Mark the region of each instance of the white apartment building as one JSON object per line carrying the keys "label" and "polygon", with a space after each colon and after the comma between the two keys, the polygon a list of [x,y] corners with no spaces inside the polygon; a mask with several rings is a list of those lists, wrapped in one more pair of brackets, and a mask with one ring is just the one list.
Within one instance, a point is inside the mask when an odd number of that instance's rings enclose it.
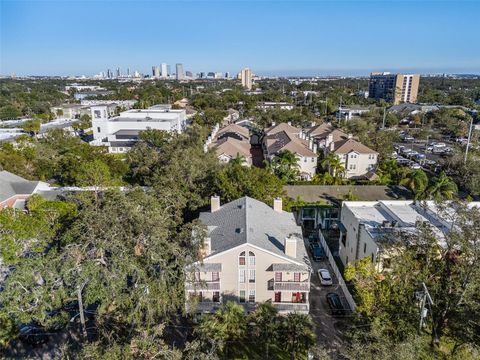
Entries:
{"label": "white apartment building", "polygon": [[352,106],[343,107],[339,107],[337,111],[337,117],[343,120],[350,120],[356,117],[360,117],[362,114],[370,112],[372,110],[370,107],[351,105]]}
{"label": "white apartment building", "polygon": [[256,107],[256,108],[264,110],[276,109],[287,110],[292,110],[294,109],[294,105],[290,103],[286,102],[260,102]]}
{"label": "white apartment building", "polygon": [[140,131],[151,130],[160,130],[170,132],[180,133],[185,130],[186,122],[186,110],[181,110],[171,109],[169,105],[157,105],[147,109],[134,109],[122,112],[117,116],[113,117],[109,117],[107,105],[91,106],[92,126],[94,139],[91,143],[92,145],[107,146],[110,152],[115,153],[123,153],[127,151],[138,141],[138,136]]}
{"label": "white apartment building", "polygon": [[[410,200],[387,200],[383,201],[344,201],[342,205],[340,220],[341,237],[340,235],[339,257],[344,265],[369,256],[376,265],[378,270],[388,269],[390,262],[389,254],[384,245],[389,242],[398,240],[398,234],[402,232],[415,232],[418,225],[422,223],[427,223],[433,226],[434,232],[438,234],[438,240],[442,246],[442,235],[451,229],[452,224],[444,218],[440,217],[433,201],[417,202]],[[468,206],[480,206],[480,202],[472,202]]]}
{"label": "white apartment building", "polygon": [[265,135],[263,141],[264,158],[270,161],[278,154],[283,151],[288,150],[296,155],[301,178],[305,180],[309,180],[315,175],[317,167],[317,144],[314,143],[313,139],[303,132],[298,128],[294,127],[289,123],[281,123],[277,125],[273,124],[270,128],[265,129]]}
{"label": "white apartment building", "polygon": [[281,313],[296,312],[309,313],[309,299],[311,267],[303,240],[301,228],[297,225],[293,214],[282,210],[282,199],[275,199],[273,208],[255,199],[244,197],[221,206],[219,197],[215,196],[211,200],[211,211],[201,213],[199,218],[202,224],[207,227],[207,235],[204,246],[203,259],[187,268],[186,290],[187,308],[200,312],[213,312],[227,301],[234,301],[244,306],[247,311],[253,310],[258,303],[271,302]]}

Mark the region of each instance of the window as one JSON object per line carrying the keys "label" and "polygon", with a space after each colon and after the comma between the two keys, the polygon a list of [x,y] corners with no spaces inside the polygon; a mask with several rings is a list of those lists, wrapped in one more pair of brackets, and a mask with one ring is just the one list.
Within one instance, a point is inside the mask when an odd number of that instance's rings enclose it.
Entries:
{"label": "window", "polygon": [[366,249],[367,245],[368,244],[364,243],[364,253],[366,253]]}
{"label": "window", "polygon": [[249,293],[249,303],[255,303],[255,290],[250,290]]}
{"label": "window", "polygon": [[202,291],[199,291],[198,296],[199,302],[203,302],[203,295]]}
{"label": "window", "polygon": [[239,265],[244,266],[246,264],[245,261],[245,252],[242,252],[239,256]]}
{"label": "window", "polygon": [[275,272],[275,282],[281,282],[282,280],[282,273],[280,272]]}
{"label": "window", "polygon": [[246,270],[241,270],[243,269],[239,270],[239,282],[241,283],[245,283],[245,274]]}
{"label": "window", "polygon": [[300,272],[294,272],[294,282],[300,282],[301,275]]}
{"label": "window", "polygon": [[304,162],[307,162],[307,158],[304,158]]}
{"label": "window", "polygon": [[245,295],[245,290],[240,290],[239,295],[239,302],[241,303],[245,303],[245,299],[246,293]]}
{"label": "window", "polygon": [[97,110],[95,110],[94,113],[94,117],[97,118],[101,118],[101,111]]}
{"label": "window", "polygon": [[255,266],[255,255],[254,253],[250,251],[249,254],[249,266]]}
{"label": "window", "polygon": [[355,170],[356,169],[356,165],[354,164],[350,164],[349,167],[350,170]]}
{"label": "window", "polygon": [[220,302],[220,293],[219,291],[215,291],[213,292],[212,301],[215,302]]}
{"label": "window", "polygon": [[212,272],[212,281],[219,281],[219,272]]}
{"label": "window", "polygon": [[313,156],[311,159],[311,162],[314,162],[315,160],[315,158]]}
{"label": "window", "polygon": [[250,269],[249,272],[249,281],[250,283],[254,283],[255,281],[255,271],[254,269]]}
{"label": "window", "polygon": [[100,133],[101,132],[101,128],[99,127],[97,127],[97,132]]}
{"label": "window", "polygon": [[281,302],[281,292],[275,292],[274,297],[274,301],[277,302]]}

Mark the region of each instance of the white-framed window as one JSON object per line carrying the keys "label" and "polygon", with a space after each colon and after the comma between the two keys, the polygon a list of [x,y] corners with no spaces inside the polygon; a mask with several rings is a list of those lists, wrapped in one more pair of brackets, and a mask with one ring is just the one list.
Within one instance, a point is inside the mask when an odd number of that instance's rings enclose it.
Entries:
{"label": "white-framed window", "polygon": [[239,282],[241,283],[245,283],[245,276],[246,270],[242,269],[240,269],[239,272]]}
{"label": "white-framed window", "polygon": [[249,303],[255,303],[255,290],[250,290],[249,293]]}
{"label": "white-framed window", "polygon": [[281,282],[282,280],[282,272],[275,272],[275,282]]}
{"label": "white-framed window", "polygon": [[250,283],[254,283],[255,281],[256,272],[255,269],[250,269],[249,272],[249,281]]}
{"label": "white-framed window", "polygon": [[315,160],[315,158],[313,156],[311,159],[311,162],[314,162]]}
{"label": "white-framed window", "polygon": [[212,272],[212,281],[219,281],[219,272]]}
{"label": "white-framed window", "polygon": [[246,298],[244,297],[246,297],[245,290],[240,290],[239,293],[239,302],[241,303],[245,303]]}
{"label": "white-framed window", "polygon": [[256,264],[255,255],[254,253],[250,251],[249,254],[249,266],[255,266]]}

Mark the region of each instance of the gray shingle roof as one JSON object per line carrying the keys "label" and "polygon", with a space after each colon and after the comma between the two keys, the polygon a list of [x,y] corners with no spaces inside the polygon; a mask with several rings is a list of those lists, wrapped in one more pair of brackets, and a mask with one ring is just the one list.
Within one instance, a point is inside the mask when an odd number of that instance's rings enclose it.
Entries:
{"label": "gray shingle roof", "polygon": [[37,186],[39,182],[37,181],[30,181],[11,173],[7,171],[0,171],[0,202],[6,201],[8,199],[16,195],[29,195],[33,193]]}
{"label": "gray shingle roof", "polygon": [[[207,226],[211,245],[211,255],[219,253],[247,243],[261,248],[286,258],[299,262],[303,265],[308,258],[303,241],[301,228],[297,225],[292,213],[283,211],[282,213],[274,211],[271,207],[257,200],[248,197],[244,197],[221,206],[220,209],[214,212],[204,212],[200,214],[200,221]],[[295,259],[285,255],[285,248],[284,250],[285,239],[289,234],[293,234],[298,237],[297,246],[297,255]]]}

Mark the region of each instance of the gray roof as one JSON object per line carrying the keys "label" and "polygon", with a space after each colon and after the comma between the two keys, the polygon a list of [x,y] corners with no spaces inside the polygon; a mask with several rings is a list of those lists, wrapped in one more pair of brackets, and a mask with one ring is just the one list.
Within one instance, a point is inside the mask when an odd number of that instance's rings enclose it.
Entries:
{"label": "gray roof", "polygon": [[119,130],[113,134],[117,135],[133,135],[138,136],[141,130],[127,130],[123,129],[125,130]]}
{"label": "gray roof", "polygon": [[[288,264],[283,263],[285,264],[279,263],[281,264],[272,264],[271,268],[271,272],[272,271],[296,271],[304,270],[303,266],[301,266],[292,263]],[[266,269],[269,270],[270,270],[270,269]]]}
{"label": "gray roof", "polygon": [[39,183],[38,181],[30,181],[11,173],[7,171],[0,171],[0,202],[6,201],[8,199],[16,195],[29,195],[33,193]]}
{"label": "gray roof", "polygon": [[[214,212],[202,212],[200,215],[200,221],[208,227],[208,236],[211,242],[211,255],[223,252],[243,244],[250,244],[261,248],[286,258],[305,264],[305,260],[308,259],[303,241],[301,228],[297,225],[293,214],[288,212],[276,212],[269,206],[257,200],[248,197],[244,197],[221,206],[220,209]],[[285,250],[284,246],[286,237],[292,234],[298,238],[297,245],[296,258],[292,258],[285,255]]]}
{"label": "gray roof", "polygon": [[220,263],[205,263],[201,264],[194,264],[186,268],[189,269],[194,269],[200,272],[221,272],[222,270],[222,264]]}

